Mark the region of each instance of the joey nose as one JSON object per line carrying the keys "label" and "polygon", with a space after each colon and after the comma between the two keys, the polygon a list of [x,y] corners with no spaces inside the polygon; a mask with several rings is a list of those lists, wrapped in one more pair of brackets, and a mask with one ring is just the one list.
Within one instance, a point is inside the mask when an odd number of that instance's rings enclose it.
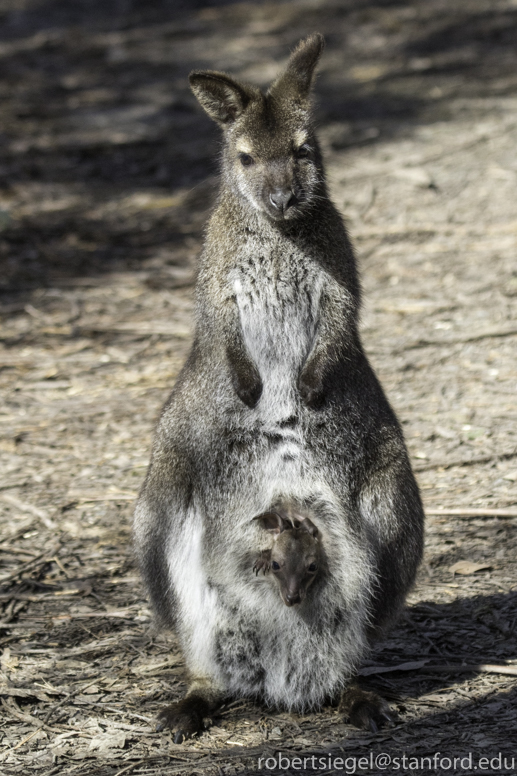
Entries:
{"label": "joey nose", "polygon": [[292,192],[288,190],[277,189],[270,193],[269,197],[270,201],[274,208],[281,212],[283,215],[295,202],[295,198]]}
{"label": "joey nose", "polygon": [[301,597],[299,592],[295,592],[293,593],[286,593],[285,596],[286,605],[291,606],[301,603]]}

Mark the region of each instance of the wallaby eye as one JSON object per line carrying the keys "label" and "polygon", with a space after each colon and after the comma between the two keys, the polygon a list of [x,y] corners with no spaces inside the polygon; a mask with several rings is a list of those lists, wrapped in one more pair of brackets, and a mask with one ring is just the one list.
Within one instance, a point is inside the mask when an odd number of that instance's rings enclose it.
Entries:
{"label": "wallaby eye", "polygon": [[315,563],[311,563],[308,568],[308,571],[311,573],[315,573],[317,569],[317,565]]}
{"label": "wallaby eye", "polygon": [[251,165],[254,164],[254,160],[252,156],[248,154],[244,153],[240,153],[239,156],[242,165],[246,167]]}
{"label": "wallaby eye", "polygon": [[273,571],[277,571],[280,570],[280,565],[275,561],[273,561],[271,565]]}
{"label": "wallaby eye", "polygon": [[311,153],[311,148],[306,143],[299,148],[295,151],[295,154],[298,159],[304,159],[310,157]]}

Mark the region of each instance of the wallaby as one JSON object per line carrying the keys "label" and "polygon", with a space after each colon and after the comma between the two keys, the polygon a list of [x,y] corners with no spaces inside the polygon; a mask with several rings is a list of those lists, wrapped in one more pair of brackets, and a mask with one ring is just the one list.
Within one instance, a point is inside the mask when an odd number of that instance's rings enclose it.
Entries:
{"label": "wallaby", "polygon": [[[248,696],[301,712],[343,694],[343,707],[354,723],[374,729],[390,719],[385,702],[349,684],[372,644],[398,616],[422,555],[423,511],[400,428],[363,351],[358,332],[360,292],[353,251],[342,220],[328,196],[321,155],[311,116],[310,93],[315,67],[323,47],[323,37],[315,33],[299,44],[267,93],[218,71],[195,71],[189,76],[192,90],[206,112],[223,130],[222,174],[218,200],[210,218],[196,286],[196,330],[192,350],[158,422],[150,467],[135,509],[135,544],[153,607],[161,622],[175,627],[192,680],[185,698],[161,712],[159,727],[172,727],[176,742],[199,732],[213,709],[227,696]],[[301,605],[287,607],[273,584],[251,573],[265,530],[255,517],[292,502],[315,525],[325,556],[325,573],[314,581]]]}
{"label": "wallaby", "polygon": [[261,570],[264,576],[271,571],[273,579],[277,583],[282,600],[288,606],[301,604],[305,599],[308,590],[321,570],[322,557],[321,546],[318,540],[318,530],[308,518],[293,514],[280,508],[255,518],[264,529],[274,536],[273,547],[261,551],[254,564],[253,569],[257,576]]}

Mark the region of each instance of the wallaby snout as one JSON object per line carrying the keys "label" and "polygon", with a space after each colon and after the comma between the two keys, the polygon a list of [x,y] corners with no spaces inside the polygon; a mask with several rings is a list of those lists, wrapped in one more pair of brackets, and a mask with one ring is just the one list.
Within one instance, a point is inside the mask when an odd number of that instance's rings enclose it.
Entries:
{"label": "wallaby snout", "polygon": [[297,158],[298,151],[294,152],[291,148],[291,143],[281,143],[282,137],[272,138],[272,145],[287,145],[286,149],[281,147],[277,150],[278,158],[268,159],[265,151],[260,152],[257,145],[252,164],[248,162],[244,170],[239,170],[235,179],[240,191],[257,210],[264,212],[275,221],[286,220],[299,217],[316,192],[320,179],[315,157],[307,151],[303,157]]}
{"label": "wallaby snout", "polygon": [[284,600],[287,606],[292,606],[301,603],[302,599],[301,594],[299,590],[296,590],[292,592],[286,592]]}
{"label": "wallaby snout", "polygon": [[289,207],[296,205],[297,200],[291,189],[281,189],[274,189],[269,195],[270,204],[284,216]]}

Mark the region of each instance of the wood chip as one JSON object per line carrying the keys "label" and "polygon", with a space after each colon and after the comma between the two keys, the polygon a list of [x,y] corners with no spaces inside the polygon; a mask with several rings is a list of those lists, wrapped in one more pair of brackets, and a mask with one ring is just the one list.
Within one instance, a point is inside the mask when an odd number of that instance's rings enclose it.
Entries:
{"label": "wood chip", "polygon": [[463,560],[465,561],[460,561],[452,565],[448,570],[454,574],[466,575],[470,575],[474,574],[478,571],[484,570],[488,570],[492,568],[491,564],[483,563],[477,563],[469,561]]}

